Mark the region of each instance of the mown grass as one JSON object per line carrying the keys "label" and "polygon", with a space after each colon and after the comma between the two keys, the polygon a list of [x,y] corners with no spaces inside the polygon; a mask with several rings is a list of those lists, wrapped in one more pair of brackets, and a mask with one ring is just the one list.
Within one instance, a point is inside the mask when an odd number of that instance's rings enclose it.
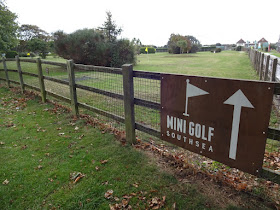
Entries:
{"label": "mown grass", "polygon": [[165,53],[159,53],[147,55],[142,54],[138,56],[138,64],[133,68],[136,70],[143,70],[147,71],[160,72],[182,74],[201,76],[206,76],[223,78],[246,79],[253,80],[257,78],[248,58],[248,56],[245,52],[229,51],[222,51],[221,53],[201,52],[194,54],[188,54],[176,55]]}
{"label": "mown grass", "polygon": [[[149,207],[149,203],[152,198],[166,196],[165,208],[171,208],[174,202],[179,209],[204,209],[212,202],[199,192],[194,185],[179,183],[176,178],[169,173],[159,170],[153,160],[149,160],[146,155],[130,146],[123,146],[109,133],[104,133],[97,129],[85,124],[83,120],[74,121],[66,110],[56,108],[51,104],[41,104],[37,98],[31,100],[21,95],[17,95],[2,87],[0,91],[1,101],[0,109],[1,153],[1,164],[0,173],[1,177],[0,196],[0,209],[49,209],[53,208],[72,209],[109,209],[109,204],[120,203],[126,195],[130,195],[129,204],[134,208],[144,209]],[[80,172],[86,175],[75,184],[69,179],[72,172]],[[113,196],[110,200],[104,197],[105,191],[113,189]],[[4,180],[8,180],[8,184],[3,184]],[[107,163],[101,164],[106,159]]]}

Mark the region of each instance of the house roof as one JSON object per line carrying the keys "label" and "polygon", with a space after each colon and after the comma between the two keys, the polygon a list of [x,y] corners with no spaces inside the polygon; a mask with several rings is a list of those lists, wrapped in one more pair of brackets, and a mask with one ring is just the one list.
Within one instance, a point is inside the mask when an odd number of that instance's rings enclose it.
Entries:
{"label": "house roof", "polygon": [[262,38],[262,39],[257,42],[260,43],[268,42],[266,39]]}
{"label": "house roof", "polygon": [[242,39],[240,39],[237,43],[244,44],[242,43],[247,43]]}

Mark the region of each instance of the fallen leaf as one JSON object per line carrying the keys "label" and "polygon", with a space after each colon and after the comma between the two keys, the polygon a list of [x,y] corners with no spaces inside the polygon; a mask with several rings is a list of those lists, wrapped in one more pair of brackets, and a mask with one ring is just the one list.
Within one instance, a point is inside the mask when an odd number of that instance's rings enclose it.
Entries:
{"label": "fallen leaf", "polygon": [[6,180],[4,180],[2,184],[6,185],[10,183],[9,182],[6,178]]}
{"label": "fallen leaf", "polygon": [[138,188],[139,186],[139,184],[137,183],[133,183],[135,184],[131,184],[135,187]]}
{"label": "fallen leaf", "polygon": [[38,165],[37,169],[42,169],[44,167],[42,165]]}
{"label": "fallen leaf", "polygon": [[109,161],[107,160],[101,160],[100,162],[101,164],[105,164]]}
{"label": "fallen leaf", "polygon": [[75,130],[79,130],[79,127],[77,126],[73,129]]}
{"label": "fallen leaf", "polygon": [[97,166],[95,167],[96,171],[99,171],[101,169]]}
{"label": "fallen leaf", "polygon": [[5,143],[1,141],[0,144],[0,145],[4,145]]}
{"label": "fallen leaf", "polygon": [[109,190],[106,192],[105,192],[104,196],[106,199],[110,199],[111,198],[113,194],[113,190],[111,189]]}
{"label": "fallen leaf", "polygon": [[21,150],[23,150],[27,148],[29,146],[25,145],[21,147]]}
{"label": "fallen leaf", "polygon": [[129,200],[123,199],[122,202],[122,207],[125,208],[126,208],[129,202]]}

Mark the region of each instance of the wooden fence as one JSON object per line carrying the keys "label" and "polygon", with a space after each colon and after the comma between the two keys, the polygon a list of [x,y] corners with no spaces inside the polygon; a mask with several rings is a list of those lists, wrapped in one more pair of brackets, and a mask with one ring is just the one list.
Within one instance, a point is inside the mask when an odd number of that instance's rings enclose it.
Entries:
{"label": "wooden fence", "polygon": [[276,56],[261,52],[257,50],[251,49],[249,49],[248,54],[252,64],[255,70],[256,70],[260,80],[266,81],[279,82],[280,82],[280,58],[276,57]]}
{"label": "wooden fence", "polygon": [[[50,96],[66,102],[70,104],[74,115],[79,115],[79,109],[82,108],[110,118],[121,123],[125,124],[126,138],[129,143],[136,143],[135,131],[138,130],[158,138],[161,136],[159,127],[160,109],[160,86],[161,74],[157,73],[141,71],[134,71],[132,65],[123,65],[122,68],[112,68],[88,65],[75,64],[70,59],[65,63],[52,62],[39,59],[20,59],[17,57],[14,59],[4,59],[1,61],[3,65],[3,69],[0,68],[0,80],[4,81],[9,88],[12,83],[20,86],[23,93],[26,87],[40,92],[43,103]],[[89,72],[104,73],[112,75],[118,75],[123,81],[113,81],[116,83],[120,83],[121,91],[119,92],[100,89],[95,87],[77,83],[77,76],[81,72]],[[78,98],[77,90],[81,90],[111,98],[113,98],[123,102],[124,114],[118,115],[87,104],[82,102]],[[63,79],[59,76],[55,77],[49,76],[46,68],[47,73],[43,71],[42,65],[57,66],[62,69],[67,69],[67,79]],[[146,108],[142,115],[146,121],[145,112],[157,113],[157,120],[151,120],[150,124],[144,123],[143,120],[136,120],[137,112],[135,106]],[[265,63],[261,67],[259,60],[264,60],[265,56],[260,56],[258,52],[250,51],[249,55],[255,66],[259,68],[258,72],[263,72],[261,69],[265,69],[265,72],[271,72]],[[46,88],[46,82],[50,82],[62,85],[53,89],[57,90],[63,86],[67,88],[69,92],[68,97],[54,92]],[[279,172],[264,168],[262,172],[262,176],[280,183]],[[268,138],[276,142],[280,142],[280,129],[268,128]],[[22,63],[31,63],[36,64],[37,73],[31,72],[27,68],[23,72],[22,67]],[[275,73],[275,65],[276,61],[273,60],[272,72],[272,76],[265,76],[267,73],[259,73],[264,78],[269,78],[273,81]],[[16,62],[16,69],[11,69],[7,67],[7,62]],[[274,94],[280,95],[280,84],[275,84]],[[27,76],[33,78],[39,78],[29,83],[25,82],[23,78]],[[150,87],[142,90],[146,84]],[[138,82],[139,88],[135,94],[137,85]],[[143,98],[143,91],[146,95]],[[12,75],[14,79],[9,78]],[[148,83],[151,82],[152,86]]]}

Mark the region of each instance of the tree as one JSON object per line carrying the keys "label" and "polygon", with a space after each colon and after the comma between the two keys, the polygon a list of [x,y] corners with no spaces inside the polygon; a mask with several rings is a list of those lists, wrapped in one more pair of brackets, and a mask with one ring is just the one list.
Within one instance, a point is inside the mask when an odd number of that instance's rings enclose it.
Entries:
{"label": "tree", "polygon": [[132,41],[133,47],[134,45],[135,52],[136,54],[140,54],[140,49],[142,45],[141,41],[140,40],[140,39],[133,38]]}
{"label": "tree", "polygon": [[183,54],[184,53],[184,49],[187,48],[188,43],[187,42],[186,40],[180,40],[178,41],[177,42],[177,46],[180,47],[181,52],[179,53]]}
{"label": "tree", "polygon": [[45,41],[41,39],[38,38],[35,38],[31,39],[28,43],[28,47],[30,50],[31,51],[37,54],[41,54],[40,55],[42,58],[46,58],[46,56],[48,52],[48,43]]}
{"label": "tree", "polygon": [[[189,52],[191,48],[191,43],[189,39],[185,36],[184,36],[177,34],[171,34],[171,35],[168,42],[168,47],[169,53],[178,54],[179,54],[183,51],[184,52]],[[184,49],[180,49],[180,47],[178,45],[178,41],[182,41],[183,40],[187,42],[187,43],[186,47]]]}
{"label": "tree", "polygon": [[45,41],[49,41],[51,38],[49,34],[45,31],[41,29],[38,26],[34,25],[24,24],[20,26],[19,31],[19,37],[21,40],[28,41],[32,39],[37,38]]}
{"label": "tree", "polygon": [[[52,41],[52,37],[45,31],[41,29],[37,26],[36,25],[22,24],[18,30],[19,38],[19,44],[17,50],[20,52],[26,52],[31,51],[39,53],[45,55],[46,47],[44,46],[48,46],[50,41]],[[34,43],[37,43],[41,46],[38,48],[34,48]],[[41,51],[38,51],[40,47]],[[32,50],[36,49],[36,52],[34,51]],[[32,46],[32,48],[29,47]],[[45,42],[44,44],[42,43]]]}
{"label": "tree", "polygon": [[108,11],[106,12],[107,16],[107,20],[104,23],[102,27],[98,28],[102,31],[103,31],[105,38],[110,42],[114,42],[117,38],[117,36],[121,34],[122,30],[123,29],[119,28],[118,27],[112,19],[112,15],[110,11]]}
{"label": "tree", "polygon": [[17,45],[17,36],[16,31],[17,33],[18,25],[16,21],[17,17],[17,15],[16,14],[11,12],[7,7],[2,0],[0,0],[0,51],[5,51],[9,50]]}

